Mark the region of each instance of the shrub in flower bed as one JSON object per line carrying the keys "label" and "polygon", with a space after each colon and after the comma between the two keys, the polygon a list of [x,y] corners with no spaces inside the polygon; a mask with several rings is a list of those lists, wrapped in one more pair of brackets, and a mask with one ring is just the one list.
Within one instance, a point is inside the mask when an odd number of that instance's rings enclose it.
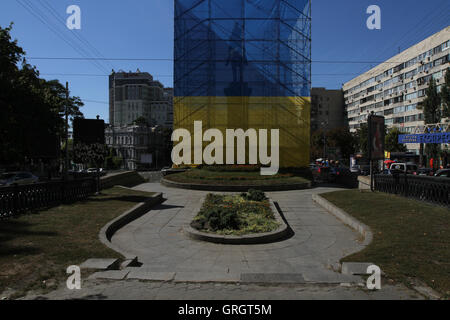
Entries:
{"label": "shrub in flower bed", "polygon": [[238,195],[226,195],[208,194],[200,211],[191,224],[192,227],[200,231],[225,235],[240,235],[269,232],[278,228],[279,224],[276,220],[268,199],[262,191],[253,190],[249,190],[249,192]]}
{"label": "shrub in flower bed", "polygon": [[204,165],[206,166],[201,166],[200,169],[203,169],[208,171],[217,172],[260,172],[262,166],[258,165],[209,165],[211,166]]}

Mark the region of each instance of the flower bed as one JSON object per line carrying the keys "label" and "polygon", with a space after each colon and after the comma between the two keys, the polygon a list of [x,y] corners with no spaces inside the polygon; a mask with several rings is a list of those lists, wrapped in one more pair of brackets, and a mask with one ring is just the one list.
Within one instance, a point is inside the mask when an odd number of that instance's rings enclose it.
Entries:
{"label": "flower bed", "polygon": [[191,227],[199,231],[209,233],[220,235],[234,235],[238,236],[252,234],[266,233],[271,232],[280,227],[280,224],[275,217],[274,213],[271,208],[271,204],[262,191],[249,190],[249,192],[238,195],[226,195],[208,194],[200,211],[191,223]]}

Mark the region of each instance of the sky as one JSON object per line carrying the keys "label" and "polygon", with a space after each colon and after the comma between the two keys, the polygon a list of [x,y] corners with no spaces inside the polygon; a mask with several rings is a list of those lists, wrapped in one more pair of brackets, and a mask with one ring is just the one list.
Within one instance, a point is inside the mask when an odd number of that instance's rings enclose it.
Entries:
{"label": "sky", "polygon": [[[37,67],[44,79],[58,79],[61,83],[69,82],[71,95],[79,96],[86,103],[82,110],[86,118],[95,118],[97,114],[108,122],[108,75],[112,69],[130,71],[140,70],[148,72],[166,86],[173,87],[173,55],[174,15],[173,0],[0,0],[0,26],[5,27],[14,22],[12,36],[25,51],[29,62]],[[312,86],[339,90],[344,83],[391,57],[444,28],[450,24],[450,1],[446,0],[339,0],[312,0]],[[68,15],[65,10],[71,5],[78,5],[81,10],[81,30],[69,30],[65,24]],[[49,60],[35,58],[62,58],[83,56],[107,58],[138,58],[160,59],[151,61],[115,61]],[[369,16],[366,11],[370,5],[378,5],[381,10],[381,30],[369,30],[365,24]],[[354,63],[361,61],[372,63]]]}

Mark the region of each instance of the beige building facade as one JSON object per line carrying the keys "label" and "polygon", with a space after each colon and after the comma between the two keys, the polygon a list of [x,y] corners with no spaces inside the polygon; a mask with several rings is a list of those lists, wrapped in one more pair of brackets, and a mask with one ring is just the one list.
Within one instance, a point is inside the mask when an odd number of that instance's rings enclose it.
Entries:
{"label": "beige building facade", "polygon": [[117,127],[121,127],[130,125],[137,119],[143,117],[147,120],[148,124],[152,126],[158,125],[163,127],[172,128],[173,124],[173,90],[170,88],[166,88],[158,81],[154,80],[151,74],[137,70],[136,72],[125,72],[121,71],[112,73],[109,78],[110,104],[110,124]]}
{"label": "beige building facade", "polygon": [[347,125],[345,113],[344,97],[342,90],[330,90],[323,88],[311,88],[311,131],[312,133],[321,129],[328,130],[343,127]]}
{"label": "beige building facade", "polygon": [[[450,25],[444,29],[386,61],[348,82],[343,85],[345,104],[350,130],[354,132],[364,123],[371,112],[385,117],[386,125],[390,127],[397,127],[406,133],[413,133],[419,128],[424,126],[423,112],[418,108],[418,104],[425,98],[425,91],[428,87],[431,78],[435,78],[439,91],[444,81],[445,72],[450,67]],[[408,144],[408,149],[419,154],[419,144]],[[444,123],[449,119],[443,119]]]}

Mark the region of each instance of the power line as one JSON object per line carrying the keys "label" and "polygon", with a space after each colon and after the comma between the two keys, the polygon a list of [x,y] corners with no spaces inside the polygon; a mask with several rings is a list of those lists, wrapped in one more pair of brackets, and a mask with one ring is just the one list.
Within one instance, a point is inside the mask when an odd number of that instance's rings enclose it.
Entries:
{"label": "power line", "polygon": [[[35,7],[32,3],[27,0],[16,0],[22,7],[37,19],[43,24],[52,32],[63,41],[75,50],[79,54],[84,57],[89,56],[83,49],[78,47],[71,43],[71,41],[67,40],[65,35],[58,28],[46,21],[46,16],[40,9]],[[92,63],[103,72],[107,72],[108,71],[102,67],[96,60]]]}
{"label": "power line", "polygon": [[[93,58],[87,57],[30,57],[26,59],[33,60],[59,60],[82,61],[101,61],[105,60],[118,61],[168,61],[172,62],[176,60],[172,58],[105,58],[97,57]],[[311,61],[298,61],[304,63],[312,63],[335,64],[367,64],[371,63],[386,64],[398,64],[406,62],[404,61],[365,61],[343,60],[313,60]],[[248,61],[251,62],[273,62],[270,60],[256,60],[254,61]],[[200,62],[205,60],[188,60],[194,62]],[[216,62],[221,62],[222,60],[216,60]],[[223,60],[225,62],[227,60]]]}
{"label": "power line", "polygon": [[[91,43],[80,34],[72,30],[70,30],[72,35],[76,37],[82,44],[86,46],[88,50],[92,51],[95,55],[102,57],[104,57]],[[45,6],[53,16],[57,20],[65,27],[66,27],[66,23],[64,19],[58,13],[50,3],[46,0],[40,0],[41,5]],[[111,68],[112,69],[116,68],[108,61],[107,61]]]}
{"label": "power line", "polygon": [[[65,76],[94,77],[107,77],[110,75],[108,74],[86,74],[66,73],[42,73],[39,75],[46,76]],[[359,73],[332,73],[328,74],[312,74],[312,76],[346,76],[359,75]],[[153,77],[173,77],[173,75],[164,75],[152,74]]]}

